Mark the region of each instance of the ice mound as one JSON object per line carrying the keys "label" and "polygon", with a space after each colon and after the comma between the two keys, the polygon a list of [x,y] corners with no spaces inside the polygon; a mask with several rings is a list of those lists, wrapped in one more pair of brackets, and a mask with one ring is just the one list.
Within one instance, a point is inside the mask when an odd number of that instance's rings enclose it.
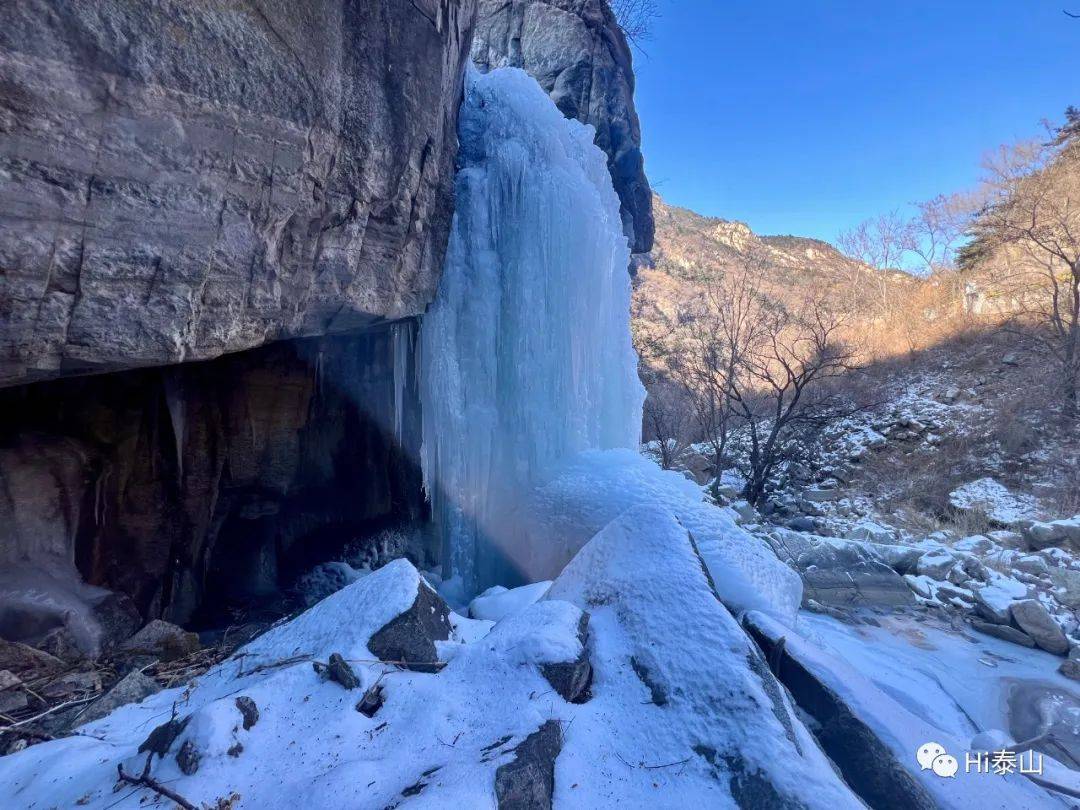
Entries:
{"label": "ice mound", "polygon": [[[651,505],[676,516],[693,538],[724,602],[737,611],[758,609],[784,621],[792,621],[803,597],[800,576],[778,559],[768,546],[736,525],[732,511],[704,502],[700,488],[679,473],[661,470],[655,463],[630,450],[584,452],[565,465],[552,481],[536,490],[525,507],[529,558],[522,563],[533,579],[553,575],[599,530],[627,510],[637,505]],[[639,514],[659,514],[656,509]]]}

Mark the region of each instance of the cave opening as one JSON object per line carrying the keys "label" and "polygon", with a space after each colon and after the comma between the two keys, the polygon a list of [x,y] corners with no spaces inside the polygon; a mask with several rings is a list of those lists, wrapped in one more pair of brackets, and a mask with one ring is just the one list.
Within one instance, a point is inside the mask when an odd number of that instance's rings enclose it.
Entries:
{"label": "cave opening", "polygon": [[[144,619],[161,618],[199,631],[272,618],[302,606],[296,590],[304,575],[324,562],[347,560],[374,567],[396,556],[406,556],[422,568],[439,564],[439,551],[426,527],[429,516],[418,463],[421,432],[415,356],[417,320],[408,320],[335,336],[288,340],[203,362],[63,378],[0,390],[0,559],[10,577],[0,588],[18,589],[17,570],[44,570],[59,582],[76,569],[83,583],[127,595]],[[0,601],[0,622],[7,637],[23,641],[67,620],[65,605],[17,598],[9,592]]]}

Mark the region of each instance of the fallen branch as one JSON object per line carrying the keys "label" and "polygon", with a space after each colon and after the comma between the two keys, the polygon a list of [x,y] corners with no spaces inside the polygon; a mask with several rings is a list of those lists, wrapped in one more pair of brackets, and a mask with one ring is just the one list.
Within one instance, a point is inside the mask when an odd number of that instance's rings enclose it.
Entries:
{"label": "fallen branch", "polygon": [[643,763],[633,764],[624,759],[618,752],[614,752],[616,757],[624,764],[628,767],[650,770],[655,769],[660,769],[684,764],[692,758],[688,757],[682,760],[673,762],[653,765],[647,765]]}
{"label": "fallen branch", "polygon": [[55,712],[71,706],[77,705],[98,699],[96,694],[91,696],[77,699],[65,702],[52,707],[34,716],[12,724],[6,727],[0,727],[0,732],[11,731],[22,726],[27,725]]}
{"label": "fallen branch", "polygon": [[125,773],[121,762],[117,766],[119,780],[140,787],[145,787],[171,800],[186,810],[198,810],[195,806],[184,798],[149,775],[153,755],[151,751],[147,759],[146,764],[141,775],[137,777]]}

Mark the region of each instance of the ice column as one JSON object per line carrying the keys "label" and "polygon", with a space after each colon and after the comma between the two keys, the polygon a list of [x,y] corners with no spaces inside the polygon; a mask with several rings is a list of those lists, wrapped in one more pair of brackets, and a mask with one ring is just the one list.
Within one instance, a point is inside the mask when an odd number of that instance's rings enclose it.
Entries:
{"label": "ice column", "polygon": [[629,327],[630,282],[627,270],[629,254],[604,154],[593,143],[593,128],[565,118],[531,77],[517,69],[500,69],[485,75],[470,72],[460,118],[460,147],[454,223],[438,294],[421,326],[421,373],[424,422],[422,460],[425,484],[450,570],[463,578],[466,589],[515,580],[520,537],[514,514],[521,498],[559,462],[582,450],[638,446],[644,392],[638,378]]}

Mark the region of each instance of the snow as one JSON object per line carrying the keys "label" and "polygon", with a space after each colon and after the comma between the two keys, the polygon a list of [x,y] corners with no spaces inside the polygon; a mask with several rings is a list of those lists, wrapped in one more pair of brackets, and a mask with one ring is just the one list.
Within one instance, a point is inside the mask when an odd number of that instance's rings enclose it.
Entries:
{"label": "snow", "polygon": [[801,806],[838,809],[861,806],[835,775],[805,728],[793,715],[781,689],[769,694],[764,682],[747,664],[758,655],[730,614],[718,603],[685,528],[666,509],[638,505],[607,526],[584,547],[553,584],[547,598],[569,600],[590,610],[591,656],[595,669],[592,699],[580,709],[566,731],[563,752],[556,764],[556,805],[566,807],[685,807],[697,804],[733,808],[729,783],[738,763],[745,772],[761,774],[782,796],[797,797]]}
{"label": "snow", "polygon": [[[25,631],[34,628],[40,636],[54,627],[65,625],[82,650],[95,655],[100,643],[101,628],[93,612],[93,605],[108,594],[106,590],[84,583],[71,562],[42,556],[30,562],[0,562],[0,626],[4,631],[4,636],[10,638],[15,628]],[[34,640],[27,636],[24,640]]]}
{"label": "snow", "polygon": [[454,222],[438,293],[421,327],[421,374],[424,423],[422,458],[425,485],[454,573],[462,576],[467,591],[512,579],[519,542],[508,515],[518,498],[558,463],[584,449],[638,446],[644,394],[630,337],[629,252],[604,153],[593,144],[594,129],[563,116],[531,76],[509,67],[483,75],[470,70],[459,120],[460,147]]}
{"label": "snow", "polygon": [[[964,755],[973,736],[983,730],[1008,727],[1007,696],[1018,682],[1043,682],[1071,692],[1075,686],[1054,671],[1059,659],[1041,651],[1022,650],[1009,643],[985,635],[965,642],[948,630],[900,616],[877,617],[880,626],[846,624],[825,616],[802,612],[796,633],[756,613],[748,618],[773,638],[785,637],[785,649],[830,689],[895,752],[898,760],[929,791],[940,808],[1004,810],[1071,806],[1015,773],[1005,777],[963,772]],[[937,742],[962,763],[956,778],[941,778],[918,767],[914,753],[924,742]]]}
{"label": "snow", "polygon": [[1028,495],[1013,493],[1001,483],[990,477],[984,477],[961,486],[949,493],[949,502],[955,508],[961,510],[977,510],[984,513],[989,519],[1006,526],[1034,519],[1036,511],[1035,499]]}
{"label": "snow", "polygon": [[523,521],[529,556],[520,563],[537,578],[555,575],[589,538],[622,513],[638,505],[659,506],[673,514],[691,534],[725,602],[736,611],[755,609],[766,611],[781,620],[791,621],[802,599],[802,585],[799,575],[782,563],[762,540],[750,534],[735,523],[735,514],[730,509],[720,508],[703,501],[701,489],[676,471],[666,471],[631,450],[589,451],[567,462],[548,484],[538,488],[528,501]]}
{"label": "snow", "polygon": [[[731,776],[765,776],[780,794],[800,798],[804,807],[835,809],[860,806],[834,774],[780,690],[767,688],[764,666],[730,615],[715,598],[684,528],[660,509],[640,506],[624,515],[593,540],[544,597],[495,623],[451,615],[452,638],[437,645],[446,666],[436,674],[408,672],[370,660],[369,635],[413,603],[423,578],[406,560],[395,561],[349,584],[289,622],[279,625],[189,685],[160,692],[79,729],[86,734],[43,743],[0,759],[5,808],[79,807],[135,810],[149,800],[149,790],[116,785],[117,766],[138,774],[146,759],[136,751],[152,730],[174,716],[191,719],[165,757],[153,761],[151,775],[200,807],[237,793],[236,808],[340,808],[343,801],[364,807],[493,807],[495,769],[513,758],[512,749],[549,719],[560,723],[565,744],[556,764],[557,805],[573,809],[615,805],[682,808],[696,802],[732,809]],[[540,664],[576,659],[582,651],[578,628],[583,609],[591,612],[588,646],[594,672],[591,701],[580,705],[565,703],[542,676]],[[314,672],[311,659],[326,661],[332,651],[349,659],[365,689],[379,682],[387,702],[371,719],[355,710],[361,690],[347,691]],[[175,754],[188,743],[201,755],[197,774],[180,771]],[[260,710],[257,724],[244,730],[235,699],[249,696]],[[665,696],[666,706],[653,704],[644,676]]]}
{"label": "snow", "polygon": [[542,581],[510,589],[500,586],[493,586],[477,597],[469,605],[468,614],[475,619],[495,621],[520,613],[524,608],[542,598],[550,586],[552,581]]}

